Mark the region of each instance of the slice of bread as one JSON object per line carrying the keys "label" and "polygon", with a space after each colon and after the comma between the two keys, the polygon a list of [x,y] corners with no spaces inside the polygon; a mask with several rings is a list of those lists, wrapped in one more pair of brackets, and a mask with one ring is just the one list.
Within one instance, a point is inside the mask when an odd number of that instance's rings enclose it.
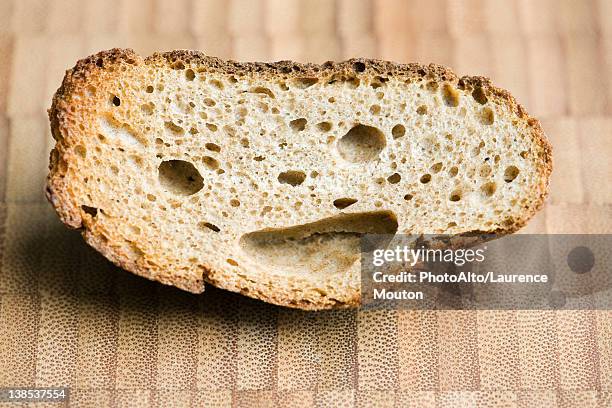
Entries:
{"label": "slice of bread", "polygon": [[243,63],[223,60],[190,51],[174,51],[143,58],[129,50],[114,49],[81,60],[66,75],[49,111],[52,133],[57,143],[52,152],[47,194],[65,225],[81,229],[86,241],[114,263],[139,275],[197,293],[204,291],[204,282],[277,304],[308,309],[355,306],[360,300],[359,237],[364,233],[506,234],[517,230],[540,208],[546,195],[551,171],[551,150],[538,121],[530,117],[510,94],[481,77],[457,77],[448,69],[437,65],[399,64],[375,60],[359,59],[319,65],[289,62]]}

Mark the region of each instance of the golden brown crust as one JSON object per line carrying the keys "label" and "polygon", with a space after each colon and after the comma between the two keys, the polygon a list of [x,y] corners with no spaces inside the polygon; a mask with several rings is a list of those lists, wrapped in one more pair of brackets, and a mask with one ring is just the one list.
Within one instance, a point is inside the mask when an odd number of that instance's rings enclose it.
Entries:
{"label": "golden brown crust", "polygon": [[537,154],[541,165],[542,182],[538,187],[538,202],[524,210],[523,218],[511,220],[504,228],[493,231],[475,231],[464,235],[493,234],[499,236],[511,233],[519,229],[541,208],[548,193],[548,186],[552,169],[552,149],[537,119],[531,117],[509,92],[492,85],[489,79],[476,76],[459,78],[448,68],[434,64],[401,64],[385,61],[359,58],[340,62],[328,62],[317,64],[282,61],[272,63],[252,62],[239,62],[212,57],[196,51],[179,50],[163,53],[156,53],[144,59],[130,49],[111,49],[88,57],[77,62],[74,68],[67,71],[61,86],[54,95],[49,115],[52,134],[57,143],[50,156],[50,170],[47,180],[46,195],[63,222],[69,227],[81,229],[86,241],[115,264],[138,275],[196,293],[201,293],[204,289],[203,281],[278,305],[310,310],[359,306],[360,294],[355,292],[344,299],[320,298],[296,298],[296,294],[251,281],[231,282],[221,282],[213,279],[214,273],[208,266],[202,264],[199,276],[179,275],[172,273],[166,262],[133,262],[124,247],[115,243],[112,232],[99,230],[90,217],[72,198],[71,188],[65,177],[72,150],[68,148],[72,132],[77,132],[73,117],[77,110],[87,107],[86,101],[75,104],[72,100],[75,90],[86,86],[91,82],[103,81],[104,76],[125,64],[139,66],[169,66],[178,69],[184,68],[185,64],[195,64],[210,72],[219,72],[233,76],[254,75],[288,78],[303,77],[348,79],[361,76],[378,77],[383,81],[389,76],[400,77],[407,81],[426,79],[450,83],[467,92],[478,92],[496,103],[506,105],[517,119],[525,123],[540,150]]}
{"label": "golden brown crust", "polygon": [[506,90],[493,86],[489,78],[478,76],[464,76],[457,81],[459,89],[471,91],[481,88],[487,95],[492,96],[500,102],[510,107],[510,110],[516,115],[518,119],[525,121],[531,130],[531,135],[541,150],[537,152],[541,167],[539,170],[542,175],[542,182],[538,189],[539,198],[534,206],[530,207],[521,219],[515,221],[504,230],[488,232],[500,235],[504,235],[512,233],[523,227],[542,207],[549,192],[550,177],[553,167],[552,146],[546,137],[539,121],[529,115],[522,105],[520,105],[512,95]]}

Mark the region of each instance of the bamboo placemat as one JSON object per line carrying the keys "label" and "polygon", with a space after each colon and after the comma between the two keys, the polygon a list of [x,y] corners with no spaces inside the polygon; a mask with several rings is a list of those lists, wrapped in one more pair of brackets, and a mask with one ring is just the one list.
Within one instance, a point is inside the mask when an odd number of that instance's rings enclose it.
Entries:
{"label": "bamboo placemat", "polygon": [[482,74],[510,91],[541,121],[554,147],[555,161],[551,195],[544,210],[530,223],[525,232],[574,233],[612,233],[612,0],[559,1],[331,0],[173,0],[87,0],[1,0],[0,5],[0,345],[0,386],[70,386],[73,406],[394,406],[436,407],[473,406],[529,407],[533,406],[612,407],[612,313],[608,311],[342,311],[307,313],[272,306],[212,288],[199,297],[140,279],[116,268],[85,245],[77,232],[65,230],[43,197],[42,188],[52,141],[45,112],[65,70],[90,53],[113,47],[130,47],[144,55],[160,50],[195,48],[217,56],[245,60],[293,59],[318,62],[361,56],[408,62],[435,62],[449,65],[459,74]]}

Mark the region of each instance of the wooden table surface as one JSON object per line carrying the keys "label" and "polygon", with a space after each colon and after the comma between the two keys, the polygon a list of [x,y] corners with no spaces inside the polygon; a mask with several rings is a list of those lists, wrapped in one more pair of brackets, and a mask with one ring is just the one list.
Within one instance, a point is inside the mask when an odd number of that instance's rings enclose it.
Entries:
{"label": "wooden table surface", "polygon": [[63,228],[41,193],[52,143],[45,111],[66,70],[80,58],[103,49],[128,46],[143,54],[179,48],[199,49],[212,55],[241,60],[292,60],[321,62],[359,56],[407,62],[434,62],[451,66],[457,73],[490,76],[496,84],[511,91],[527,110],[541,121],[554,149],[555,166],[550,196],[545,207],[523,231],[558,233],[608,233],[612,232],[612,0],[468,0],[294,0],[142,0],[0,0],[0,348],[0,386],[70,386],[72,406],[258,406],[262,405],[299,406],[504,406],[612,406],[612,313],[608,311],[414,311],[305,313],[267,305],[218,290],[195,296],[139,279],[112,266],[84,244],[78,233]]}

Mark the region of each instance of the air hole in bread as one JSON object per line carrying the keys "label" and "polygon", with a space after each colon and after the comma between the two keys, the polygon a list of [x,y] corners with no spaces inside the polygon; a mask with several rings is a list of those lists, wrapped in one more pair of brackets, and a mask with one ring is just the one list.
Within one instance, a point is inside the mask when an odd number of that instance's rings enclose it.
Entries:
{"label": "air hole in bread", "polygon": [[378,211],[349,214],[341,214],[323,219],[310,223],[274,229],[267,228],[245,234],[239,240],[240,246],[244,253],[257,265],[268,268],[272,265],[276,272],[288,275],[299,275],[315,273],[319,276],[328,276],[347,272],[360,259],[360,239],[363,234],[385,234],[392,235],[396,233],[398,228],[397,218],[392,211]]}
{"label": "air hole in bread", "polygon": [[217,125],[210,123],[206,123],[206,127],[211,131],[216,132],[218,129]]}
{"label": "air hole in bread", "polygon": [[411,199],[415,196],[412,194],[407,194],[403,196],[404,200],[408,201],[413,200]]}
{"label": "air hole in bread", "polygon": [[226,259],[227,263],[233,266],[238,266],[238,264],[234,259],[230,258]]}
{"label": "air hole in bread", "polygon": [[209,81],[211,85],[212,85],[216,88],[220,90],[224,89],[224,86],[222,82],[216,79],[213,79]]}
{"label": "air hole in bread", "polygon": [[456,202],[461,200],[462,194],[461,190],[455,190],[450,194],[449,199],[452,202]]}
{"label": "air hole in bread", "polygon": [[417,113],[420,115],[425,115],[428,111],[428,109],[426,105],[420,105],[417,109]]}
{"label": "air hole in bread", "polygon": [[121,101],[119,97],[114,95],[112,99],[112,104],[117,107],[121,105]]}
{"label": "air hole in bread", "polygon": [[265,113],[268,112],[269,108],[268,104],[267,104],[263,102],[258,102],[257,105],[260,110]]}
{"label": "air hole in bread", "polygon": [[321,131],[326,132],[330,131],[332,127],[332,124],[329,122],[321,122],[317,124],[317,128]]}
{"label": "air hole in bread", "polygon": [[306,126],[307,122],[307,120],[303,118],[293,120],[289,122],[290,126],[293,130],[298,132],[304,130]]}
{"label": "air hole in bread", "polygon": [[509,166],[505,169],[504,174],[504,182],[509,183],[516,179],[519,173],[519,169],[515,166]]}
{"label": "air hole in bread", "polygon": [[218,145],[214,143],[210,143],[210,142],[205,144],[205,148],[208,150],[216,152],[220,152],[221,151],[221,147]]}
{"label": "air hole in bread", "polygon": [[85,205],[81,205],[81,209],[87,214],[88,214],[92,217],[96,217],[98,212],[98,208],[93,207]]}
{"label": "air hole in bread", "polygon": [[380,113],[381,109],[382,108],[378,105],[373,105],[369,108],[371,114],[375,114],[375,115]]}
{"label": "air hole in bread", "polygon": [[373,89],[377,89],[383,86],[388,80],[388,78],[383,77],[379,76],[375,76],[370,84],[370,85]]}
{"label": "air hole in bread", "polygon": [[354,63],[353,64],[353,70],[359,73],[364,72],[366,68],[365,63],[358,61]]}
{"label": "air hole in bread", "polygon": [[153,93],[154,91],[154,90],[153,86],[150,85],[146,87],[146,92],[149,93]]}
{"label": "air hole in bread", "polygon": [[479,170],[479,175],[482,177],[487,177],[491,174],[492,170],[491,166],[487,165],[489,164],[485,164],[481,166]]}
{"label": "air hole in bread", "polygon": [[263,215],[262,216],[272,211],[272,207],[270,206],[264,206],[261,211],[260,215]]}
{"label": "air hole in bread", "polygon": [[350,88],[354,89],[358,87],[359,87],[360,83],[361,83],[360,79],[355,77],[348,77],[345,82]]}
{"label": "air hole in bread", "polygon": [[386,141],[383,133],[378,128],[366,125],[358,124],[350,129],[338,142],[337,146],[340,155],[344,160],[355,163],[367,162],[377,158],[386,145]]}
{"label": "air hole in bread", "polygon": [[360,79],[353,76],[348,76],[338,73],[333,75],[328,79],[327,84],[333,84],[339,82],[343,84],[343,85],[347,85],[351,88],[353,89],[358,87],[361,83]]}
{"label": "air hole in bread", "polygon": [[231,199],[230,201],[230,205],[233,207],[239,207],[241,203],[238,199]]}
{"label": "air hole in bread", "polygon": [[439,85],[437,82],[433,81],[429,81],[426,85],[426,89],[430,91],[431,92],[435,92],[438,90],[439,86]]}
{"label": "air hole in bread", "polygon": [[333,201],[333,205],[337,208],[340,209],[344,209],[358,202],[358,200],[354,198],[340,198]]}
{"label": "air hole in bread", "polygon": [[206,165],[208,169],[213,170],[214,170],[218,169],[220,165],[219,162],[219,161],[212,157],[208,156],[204,156],[203,158],[202,156],[202,162]]}
{"label": "air hole in bread", "polygon": [[290,171],[281,172],[278,177],[278,181],[282,184],[288,184],[292,186],[297,186],[302,184],[306,180],[306,175],[303,171],[289,170]]}
{"label": "air hole in bread", "polygon": [[497,188],[497,186],[495,182],[486,182],[488,183],[484,183],[481,187],[481,191],[482,193],[485,197],[489,197],[492,196],[495,192]]}
{"label": "air hole in bread", "polygon": [[185,132],[184,128],[176,124],[172,121],[168,121],[166,122],[165,123],[165,128],[177,135],[181,135],[181,134],[185,133]]}
{"label": "air hole in bread", "polygon": [[444,84],[442,88],[442,94],[444,102],[446,106],[453,107],[457,107],[459,103],[459,95],[458,91],[453,88],[450,84]]}
{"label": "air hole in bread", "polygon": [[479,112],[478,116],[481,123],[485,125],[492,125],[494,122],[494,113],[492,109],[488,108],[484,108]]}
{"label": "air hole in bread", "polygon": [[395,140],[404,136],[406,131],[405,127],[401,124],[396,124],[392,129],[392,136]]}
{"label": "air hole in bread", "polygon": [[142,104],[140,107],[144,114],[149,116],[153,114],[155,105],[151,102],[145,104]]}
{"label": "air hole in bread", "polygon": [[220,232],[220,228],[213,224],[208,222],[201,222],[197,224],[200,230],[207,231]]}
{"label": "air hole in bread", "polygon": [[264,87],[254,87],[250,89],[249,92],[254,93],[266,95],[271,98],[275,98],[275,96],[273,92],[268,88]]}
{"label": "air hole in bread", "polygon": [[210,98],[205,98],[204,100],[204,104],[209,107],[212,107],[216,105],[216,101]]}
{"label": "air hole in bread", "polygon": [[485,104],[489,101],[488,100],[484,91],[482,87],[476,87],[472,92],[472,96],[474,100],[480,104]]}
{"label": "air hole in bread", "polygon": [[305,89],[316,84],[318,82],[318,78],[296,78],[293,82],[295,86],[301,89]]}
{"label": "air hole in bread", "polygon": [[401,175],[398,173],[394,173],[388,177],[387,180],[390,184],[396,184],[400,182],[401,180]]}
{"label": "air hole in bread", "polygon": [[[236,113],[242,118],[246,117],[248,113],[249,112],[247,108],[243,106],[239,106],[236,110]],[[244,124],[244,119],[237,121],[236,124],[239,125],[239,126]]]}
{"label": "air hole in bread", "polygon": [[423,174],[425,175],[421,176],[420,181],[422,184],[426,184],[430,182],[431,180],[431,175],[429,174]]}
{"label": "air hole in bread", "polygon": [[430,168],[431,172],[435,174],[441,171],[443,166],[442,162],[440,162],[433,164]]}
{"label": "air hole in bread", "polygon": [[350,88],[354,89],[361,85],[361,80],[358,78],[352,77],[348,77],[345,82],[349,87]]}
{"label": "air hole in bread", "polygon": [[83,158],[87,157],[86,156],[86,149],[83,145],[79,144],[80,145],[75,146],[74,150],[76,154]]}
{"label": "air hole in bread", "polygon": [[177,195],[186,196],[195,194],[203,188],[203,179],[196,167],[192,163],[181,160],[170,160],[166,161],[162,161],[158,168],[158,178],[161,185],[165,190]]}
{"label": "air hole in bread", "polygon": [[189,81],[193,81],[195,78],[195,72],[191,69],[187,69],[185,72],[185,76],[188,82]]}

